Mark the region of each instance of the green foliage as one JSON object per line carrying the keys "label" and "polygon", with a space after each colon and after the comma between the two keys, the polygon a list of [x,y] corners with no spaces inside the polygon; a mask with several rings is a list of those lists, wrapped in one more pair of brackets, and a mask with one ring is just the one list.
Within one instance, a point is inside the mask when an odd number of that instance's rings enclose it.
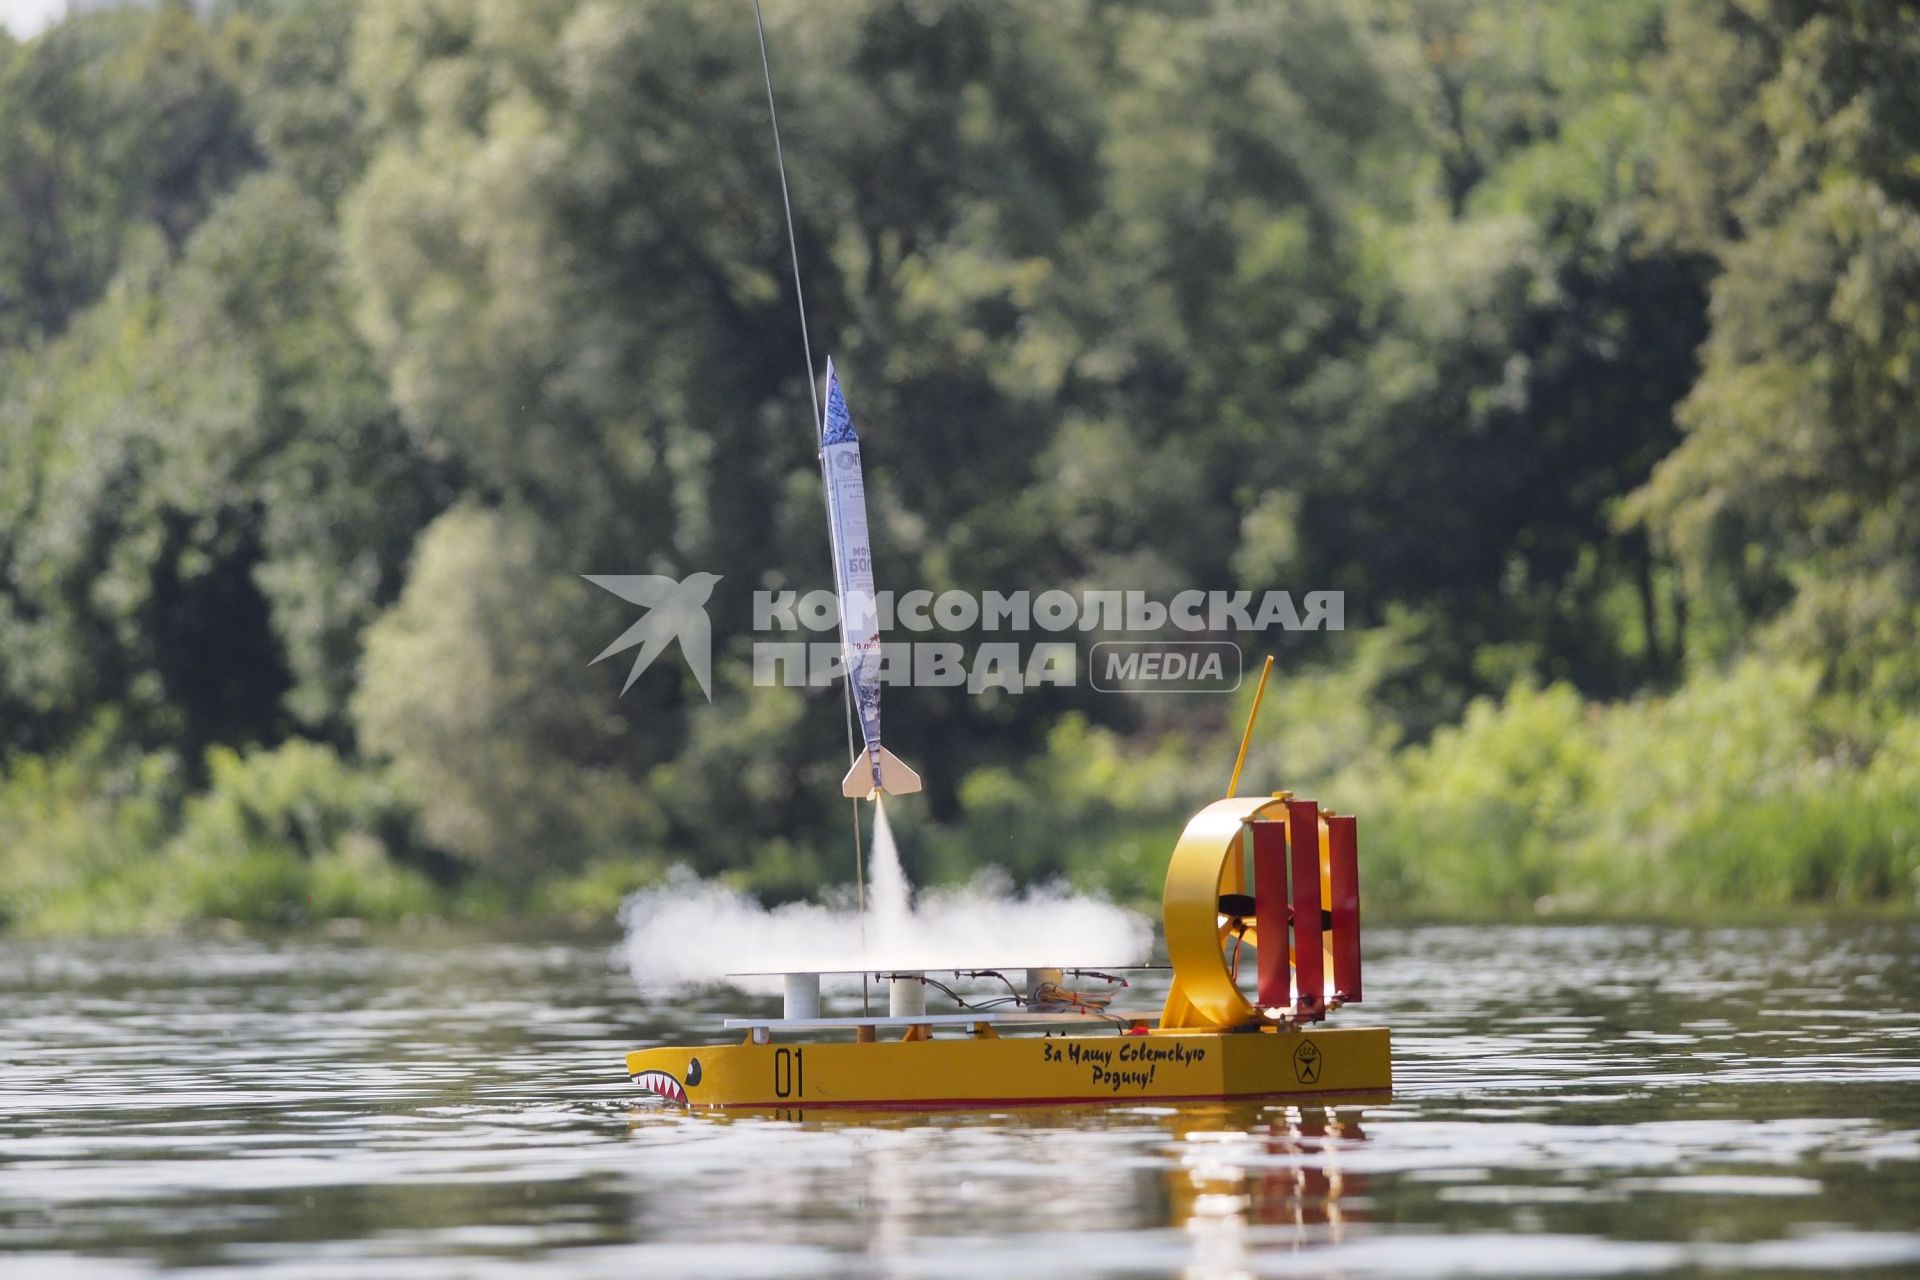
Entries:
{"label": "green foliage", "polygon": [[1163,737],[1146,752],[1131,747],[1111,732],[1090,726],[1082,716],[1065,717],[1048,736],[1045,754],[1019,768],[988,767],[970,773],[961,792],[968,825],[936,839],[927,855],[932,873],[940,879],[963,879],[982,864],[1001,867],[1025,882],[1063,874],[1077,884],[1123,898],[1146,897],[1157,890],[1167,852],[1190,810],[1214,797],[1197,775],[1188,745],[1178,736]]}
{"label": "green foliage", "polygon": [[216,346],[247,362],[251,403],[246,439],[232,443],[230,500],[258,511],[258,558],[250,576],[265,601],[290,681],[283,700],[289,713],[310,730],[339,731],[356,677],[361,632],[395,596],[415,534],[434,509],[433,474],[387,402],[385,385],[347,316],[338,243],[323,207],[276,174],[247,181],[197,235],[180,269],[178,310],[197,322],[196,346]]}
{"label": "green foliage", "polygon": [[275,925],[300,924],[342,916],[387,922],[435,909],[440,899],[422,873],[396,863],[416,845],[414,805],[386,776],[347,765],[328,747],[292,741],[274,752],[237,753],[221,748],[209,753],[209,789],[187,801],[179,830],[152,876],[158,918],[186,920],[220,918]]}
{"label": "green foliage", "polygon": [[0,914],[7,929],[34,932],[68,932],[100,925],[113,929],[137,927],[142,907],[122,886],[128,870],[151,858],[171,834],[186,784],[179,759],[169,752],[142,753],[121,747],[112,717],[103,715],[61,758],[25,757],[10,758],[0,776]]}
{"label": "green foliage", "polygon": [[[1277,636],[1286,709],[1254,747],[1248,786],[1314,788],[1363,816],[1379,900],[1417,910],[1682,909],[1705,901],[1911,901],[1912,723],[1920,713],[1920,457],[1913,433],[1920,285],[1920,20],[1905,5],[1797,0],[1433,0],[816,0],[767,6],[817,356],[836,354],[863,430],[881,585],[908,589],[1343,588],[1351,634]],[[284,921],[422,911],[594,913],[674,860],[784,898],[847,875],[837,692],[753,685],[750,593],[825,585],[829,564],[757,50],[742,10],[681,0],[245,1],[80,15],[0,52],[0,882],[11,928],[156,927],[213,916]],[[1151,897],[1166,841],[1226,777],[1238,719],[1216,701],[1110,697],[1081,686],[1012,698],[913,688],[888,700],[888,732],[929,781],[900,826],[915,871],[960,879],[984,861]],[[589,663],[633,613],[579,574],[716,572],[714,700],[668,654],[620,698],[623,662]]]}
{"label": "green foliage", "polygon": [[615,700],[581,681],[577,635],[617,634],[617,628],[591,626],[598,594],[543,558],[542,531],[526,514],[460,506],[442,515],[422,535],[405,591],[397,604],[372,627],[367,638],[365,673],[353,707],[362,742],[369,751],[392,759],[395,775],[418,801],[428,841],[509,881],[526,882],[543,872],[573,870],[593,851],[627,846],[648,836],[650,812],[615,766],[623,747]]}
{"label": "green foliage", "polygon": [[1657,68],[1662,101],[1676,129],[1657,195],[1669,210],[1669,235],[1710,252],[1721,266],[1701,374],[1677,414],[1687,438],[1660,466],[1629,509],[1673,547],[1703,618],[1702,648],[1736,650],[1755,624],[1765,624],[1767,648],[1820,662],[1828,681],[1851,691],[1910,699],[1920,692],[1920,537],[1909,514],[1920,500],[1920,446],[1913,431],[1920,352],[1920,192],[1914,180],[1920,149],[1920,18],[1908,7],[1853,3],[1827,9],[1782,1],[1746,7],[1715,0],[1690,0],[1673,9],[1673,49]]}
{"label": "green foliage", "polygon": [[35,41],[0,48],[0,348],[59,333],[74,313],[97,297],[115,271],[129,229],[152,225],[177,244],[203,218],[226,186],[256,162],[252,139],[241,121],[241,99],[225,49],[184,7],[167,6],[151,17],[120,13],[89,15],[58,25]]}
{"label": "green foliage", "polygon": [[245,16],[234,19],[227,41],[241,70],[245,104],[257,140],[269,163],[330,210],[364,171],[368,151],[363,120],[365,108],[351,85],[352,34],[358,7],[354,0],[305,0],[280,6],[262,23]]}
{"label": "green foliage", "polygon": [[[1722,905],[1784,909],[1798,904],[1920,906],[1920,717],[1877,715],[1859,703],[1821,695],[1815,668],[1748,660],[1723,673],[1700,672],[1674,695],[1592,704],[1570,686],[1517,683],[1504,697],[1476,699],[1461,720],[1420,745],[1395,749],[1396,731],[1381,707],[1410,651],[1404,634],[1367,635],[1359,663],[1276,686],[1242,780],[1243,793],[1284,786],[1360,817],[1364,895],[1373,908],[1401,917],[1486,918],[1538,913],[1668,917]],[[1223,791],[1238,725],[1222,725],[1208,749],[1166,738],[1151,755],[1072,718],[1056,729],[1044,759],[1020,771],[988,770],[971,775],[964,792],[973,829],[945,835],[930,850],[933,871],[951,877],[989,860],[1030,879],[1065,869],[1078,881],[1151,907],[1164,858],[1187,815]]]}
{"label": "green foliage", "polygon": [[1337,775],[1326,784],[1361,814],[1369,880],[1389,902],[1418,913],[1494,915],[1529,909],[1615,914],[1639,911],[1673,913],[1718,903],[1770,906],[1807,902],[1920,904],[1920,799],[1913,750],[1915,717],[1881,726],[1861,705],[1821,698],[1815,669],[1749,661],[1723,674],[1699,673],[1674,696],[1590,706],[1569,686],[1516,686],[1502,701],[1477,700],[1461,724],[1398,756],[1389,770],[1368,776]]}
{"label": "green foliage", "polygon": [[216,747],[209,755],[209,787],[186,804],[179,837],[187,847],[216,858],[266,852],[308,859],[335,854],[349,855],[359,848],[375,858],[406,851],[412,844],[412,808],[390,781],[376,774],[351,769],[329,747],[294,741],[274,751],[243,754]]}
{"label": "green foliage", "polygon": [[181,744],[195,760],[207,745],[278,735],[291,721],[322,731],[337,730],[356,665],[360,631],[394,592],[413,532],[427,511],[422,474],[340,302],[333,236],[321,210],[275,174],[244,181],[170,262],[158,236],[138,237],[109,295],[0,390],[11,428],[0,440],[0,464],[13,478],[0,488],[0,510],[11,533],[0,541],[11,589],[0,609],[0,633],[22,657],[0,673],[0,689],[16,701],[26,743],[57,742],[94,705],[126,706],[126,728],[146,741]]}
{"label": "green foliage", "polygon": [[115,745],[115,726],[104,720],[64,756],[15,758],[0,779],[0,898],[7,928],[30,933],[157,931],[214,919],[285,927],[344,917],[387,922],[444,909],[445,897],[421,871],[404,864],[418,849],[414,805],[383,775],[350,765],[325,746],[294,741],[273,752],[214,749],[206,762],[208,788],[189,796],[179,760],[167,753],[137,754]]}

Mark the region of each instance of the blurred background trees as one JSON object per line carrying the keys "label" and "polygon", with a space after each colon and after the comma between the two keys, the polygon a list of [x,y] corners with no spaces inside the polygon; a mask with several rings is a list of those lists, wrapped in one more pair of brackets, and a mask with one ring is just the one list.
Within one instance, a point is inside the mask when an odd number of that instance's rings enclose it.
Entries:
{"label": "blurred background trees", "polygon": [[[1321,786],[1368,822],[1383,898],[1438,911],[1805,899],[1913,901],[1920,888],[1919,662],[1920,17],[1874,0],[1540,2],[774,0],[767,14],[817,355],[836,354],[863,430],[881,581],[902,589],[1344,589],[1349,632],[1278,637],[1289,716],[1254,760],[1262,785]],[[82,15],[0,50],[0,907],[15,928],[156,927],[206,914],[275,919],[507,908],[606,911],[622,890],[681,860],[785,897],[848,877],[838,692],[752,686],[750,594],[828,581],[825,531],[750,7],[667,0],[234,2],[199,17],[180,4]],[[889,702],[889,732],[931,783],[897,823],[916,871],[958,877],[987,862],[1143,895],[1177,817],[1220,787],[1240,707],[1097,695],[1083,685],[1011,698],[916,688]],[[714,571],[715,701],[665,662],[617,698],[622,672],[586,663],[631,617],[579,574]]]}

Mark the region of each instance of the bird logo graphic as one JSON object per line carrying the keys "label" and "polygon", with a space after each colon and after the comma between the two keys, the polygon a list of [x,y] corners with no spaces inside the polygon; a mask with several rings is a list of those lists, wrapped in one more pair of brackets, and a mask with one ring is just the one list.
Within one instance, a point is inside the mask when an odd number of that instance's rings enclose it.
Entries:
{"label": "bird logo graphic", "polygon": [[589,666],[638,645],[639,649],[621,692],[622,696],[668,644],[677,639],[682,652],[707,699],[711,701],[711,664],[712,630],[705,606],[721,576],[698,571],[679,581],[662,575],[583,575],[588,582],[648,611],[594,658]]}

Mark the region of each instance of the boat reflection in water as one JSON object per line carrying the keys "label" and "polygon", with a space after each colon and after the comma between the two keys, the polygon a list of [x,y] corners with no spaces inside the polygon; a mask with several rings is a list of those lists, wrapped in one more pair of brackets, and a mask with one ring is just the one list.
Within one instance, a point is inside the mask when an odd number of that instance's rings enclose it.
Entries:
{"label": "boat reflection in water", "polygon": [[[1162,1264],[1189,1277],[1232,1277],[1272,1270],[1273,1255],[1337,1246],[1365,1222],[1368,1176],[1353,1169],[1357,1145],[1367,1141],[1360,1108],[1305,1104],[1191,1104],[1178,1107],[1079,1107],[914,1113],[817,1109],[711,1112],[692,1117],[676,1108],[636,1107],[627,1114],[636,1137],[662,1140],[662,1150],[680,1150],[685,1128],[724,1127],[738,1140],[766,1144],[765,1178],[728,1179],[713,1191],[726,1200],[732,1220],[748,1224],[774,1217],[853,1220],[870,1256],[913,1255],[933,1239],[966,1238],[972,1248],[1022,1261],[1091,1271]],[[668,1208],[641,1204],[643,1219]]]}
{"label": "boat reflection in water", "polygon": [[1215,1115],[1193,1110],[1168,1117],[1180,1138],[1177,1170],[1168,1174],[1170,1222],[1184,1226],[1192,1238],[1194,1252],[1186,1274],[1194,1276],[1233,1276],[1252,1272],[1258,1254],[1274,1250],[1335,1245],[1345,1241],[1349,1228],[1365,1221],[1366,1174],[1342,1168],[1344,1156],[1366,1139],[1358,1110],[1291,1106],[1268,1108],[1258,1122],[1248,1126],[1245,1109],[1221,1109]]}

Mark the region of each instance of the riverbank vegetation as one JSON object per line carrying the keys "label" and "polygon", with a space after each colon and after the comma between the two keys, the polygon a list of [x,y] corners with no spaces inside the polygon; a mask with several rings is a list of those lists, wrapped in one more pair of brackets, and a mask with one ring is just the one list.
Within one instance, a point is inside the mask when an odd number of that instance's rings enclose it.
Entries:
{"label": "riverbank vegetation", "polygon": [[[767,5],[817,354],[834,351],[862,428],[881,585],[932,590],[1344,590],[1346,631],[1233,636],[1281,663],[1248,784],[1290,787],[1360,816],[1369,900],[1382,910],[1454,915],[1920,903],[1920,17],[1875,1],[1126,0],[1116,4],[813,0]],[[828,559],[754,32],[729,5],[561,0],[536,6],[239,1],[80,14],[0,50],[0,928],[57,932],[523,914],[609,918],[621,894],[683,861],[780,899],[850,878],[838,691],[756,686],[754,592],[825,585]],[[894,823],[917,877],[961,879],[987,863],[1148,901],[1180,819],[1223,787],[1245,699],[1102,695],[1088,681],[1011,696],[910,688],[888,701],[888,740],[930,783]],[[588,663],[634,616],[579,574],[716,572],[712,701],[671,653],[620,695],[623,662]]]}

